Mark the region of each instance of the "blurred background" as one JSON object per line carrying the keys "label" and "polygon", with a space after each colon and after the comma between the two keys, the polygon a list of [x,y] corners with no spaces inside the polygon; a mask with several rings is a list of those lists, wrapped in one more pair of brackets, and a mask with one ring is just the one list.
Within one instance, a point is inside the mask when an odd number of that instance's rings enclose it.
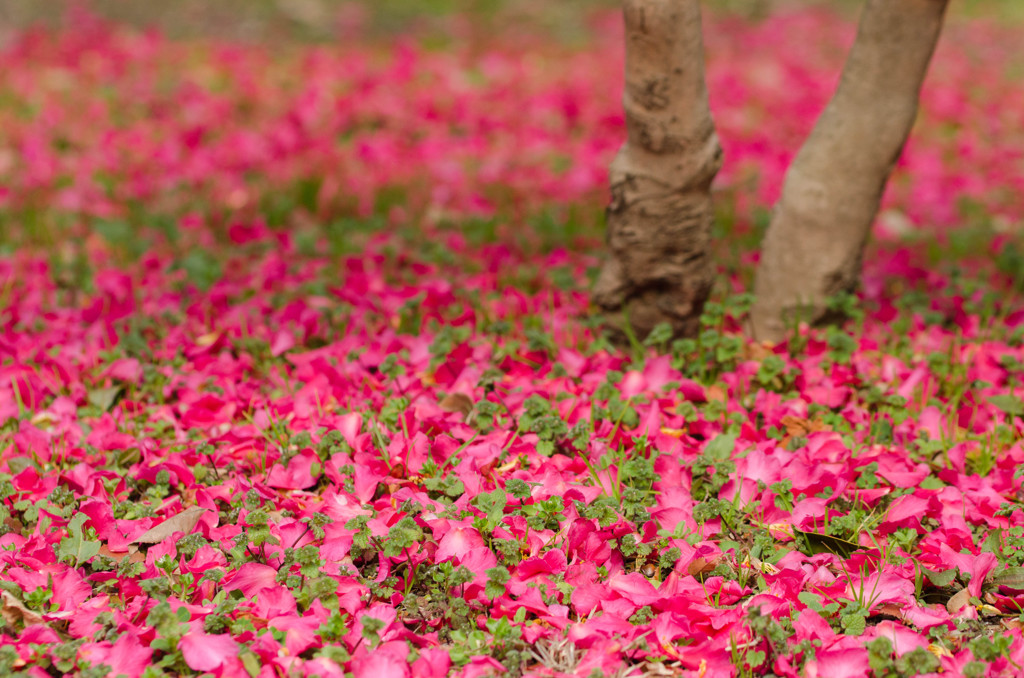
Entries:
{"label": "blurred background", "polygon": [[[0,0],[0,255],[26,242],[46,248],[95,232],[133,257],[146,250],[145,230],[157,243],[180,236],[179,221],[199,215],[209,237],[229,240],[232,225],[257,221],[306,235],[312,251],[325,228],[340,252],[353,247],[350,235],[364,226],[368,235],[402,222],[416,239],[421,224],[450,224],[466,232],[478,227],[480,242],[498,241],[499,227],[543,215],[529,231],[554,249],[582,238],[581,252],[600,240],[607,189],[606,167],[622,139],[620,0]],[[981,244],[1024,217],[1024,54],[1019,49],[1024,0],[951,0],[951,16],[923,93],[923,114],[888,192],[885,232],[907,236],[920,224],[932,229],[976,224]],[[716,199],[732,262],[754,250],[778,192],[786,166],[834,89],[862,0],[704,0],[711,102],[728,161],[717,179]],[[117,27],[154,30],[170,40]],[[63,258],[88,263],[83,251]],[[31,26],[57,30],[23,34]],[[417,78],[403,74],[415,63]]]}
{"label": "blurred background", "polygon": [[[160,3],[131,0],[0,0],[0,45],[16,31],[37,24],[66,27],[76,14],[68,9],[85,9],[100,16],[144,28],[156,28],[170,37],[189,38],[211,36],[244,41],[271,42],[279,40],[319,42],[332,40],[356,30],[384,36],[412,31],[444,39],[450,23],[460,15],[472,14],[476,31],[499,30],[510,22],[541,27],[566,40],[584,36],[583,22],[588,15],[616,8],[619,0],[203,0],[164,0]],[[778,11],[812,5],[838,7],[843,11],[856,12],[861,0],[704,0],[704,5],[711,11],[733,12],[756,19]],[[1024,0],[954,0],[951,11],[958,16],[987,16],[1009,21],[1024,18]]]}

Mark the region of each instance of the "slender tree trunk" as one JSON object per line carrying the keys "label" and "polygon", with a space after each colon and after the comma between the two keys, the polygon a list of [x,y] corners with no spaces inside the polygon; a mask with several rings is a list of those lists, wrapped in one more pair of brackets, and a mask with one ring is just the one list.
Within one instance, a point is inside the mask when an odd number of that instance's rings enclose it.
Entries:
{"label": "slender tree trunk", "polygon": [[708,249],[713,215],[709,187],[721,164],[721,150],[710,113],[705,77],[699,0],[624,0],[626,43],[626,70],[624,106],[628,138],[610,167],[611,201],[607,211],[607,237],[611,254],[600,273],[593,292],[594,302],[610,315],[611,328],[621,331],[626,322],[641,339],[658,323],[669,322],[677,334],[693,334],[714,277]]}
{"label": "slender tree trunk", "polygon": [[846,63],[838,89],[787,173],[780,199],[765,238],[755,286],[756,301],[751,314],[756,338],[781,341],[788,326],[797,321],[819,322],[827,319],[826,299],[838,293],[855,289],[859,281],[863,251],[889,175],[902,150],[916,116],[920,88],[940,32],[948,0],[867,0],[854,44]]}

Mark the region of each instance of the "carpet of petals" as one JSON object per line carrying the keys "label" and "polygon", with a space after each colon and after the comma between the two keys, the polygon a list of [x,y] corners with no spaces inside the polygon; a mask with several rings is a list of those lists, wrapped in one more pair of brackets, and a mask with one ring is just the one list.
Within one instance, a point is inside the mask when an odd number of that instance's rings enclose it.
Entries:
{"label": "carpet of petals", "polygon": [[786,166],[833,87],[854,26],[830,14],[804,11],[753,23],[718,15],[707,20],[708,83],[728,162],[718,182],[723,277],[698,340],[673,342],[660,335],[622,351],[602,340],[585,293],[598,256],[607,164],[622,139],[620,30],[617,16],[596,16],[583,43],[565,44],[523,30],[435,48],[412,37],[390,45],[349,37],[333,46],[258,46],[173,41],[79,16],[73,31],[23,33],[0,51],[0,450],[0,672],[4,675],[439,678],[443,676],[1015,676],[1024,671],[1024,302],[1024,253],[1014,231],[1024,217],[1024,67],[1014,30],[979,21],[950,25],[924,91],[921,118],[887,195],[858,300],[837,299],[853,317],[842,329],[798,330],[786,344],[766,346],[743,339],[744,288],[757,255],[749,244],[777,193]]}

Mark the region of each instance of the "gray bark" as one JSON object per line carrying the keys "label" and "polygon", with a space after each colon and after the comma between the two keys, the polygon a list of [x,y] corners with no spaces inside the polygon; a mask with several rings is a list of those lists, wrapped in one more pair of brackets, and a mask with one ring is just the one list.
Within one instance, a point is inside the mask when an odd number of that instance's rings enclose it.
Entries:
{"label": "gray bark", "polygon": [[709,256],[709,239],[713,215],[709,187],[721,164],[721,150],[709,109],[705,77],[699,0],[625,0],[626,64],[624,107],[628,138],[610,167],[611,202],[607,211],[607,235],[610,252],[592,292],[595,303],[609,315],[610,325],[621,335],[625,321],[641,339],[658,323],[669,322],[677,334],[695,334],[698,320],[715,274]]}
{"label": "gray bark", "polygon": [[828,320],[826,301],[837,293],[854,290],[858,286],[864,248],[888,178],[904,146],[916,116],[920,89],[943,23],[947,0],[867,0],[854,44],[846,63],[838,89],[787,172],[782,193],[765,238],[755,285],[756,301],[751,312],[754,335],[761,340],[780,341],[789,327],[799,321],[814,323]]}

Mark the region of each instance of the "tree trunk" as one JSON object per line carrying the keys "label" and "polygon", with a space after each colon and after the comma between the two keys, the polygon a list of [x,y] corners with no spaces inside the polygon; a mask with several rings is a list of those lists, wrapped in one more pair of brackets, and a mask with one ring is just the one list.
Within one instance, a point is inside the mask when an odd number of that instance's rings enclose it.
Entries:
{"label": "tree trunk", "polygon": [[709,109],[705,77],[699,0],[625,0],[626,72],[624,100],[627,140],[610,166],[611,202],[607,211],[607,237],[611,254],[601,270],[592,295],[596,304],[610,315],[609,322],[621,339],[626,322],[641,339],[658,323],[669,322],[677,334],[695,334],[699,317],[712,284],[714,272],[708,250],[713,215],[709,187],[721,164],[721,150]]}
{"label": "tree trunk", "polygon": [[829,320],[825,301],[839,292],[853,291],[858,284],[864,248],[889,175],[902,150],[916,116],[920,88],[941,29],[948,0],[867,0],[852,49],[847,60],[838,89],[787,172],[782,193],[765,238],[755,285],[756,300],[752,312],[753,332],[758,339],[780,341],[788,327],[801,320],[813,323]]}

